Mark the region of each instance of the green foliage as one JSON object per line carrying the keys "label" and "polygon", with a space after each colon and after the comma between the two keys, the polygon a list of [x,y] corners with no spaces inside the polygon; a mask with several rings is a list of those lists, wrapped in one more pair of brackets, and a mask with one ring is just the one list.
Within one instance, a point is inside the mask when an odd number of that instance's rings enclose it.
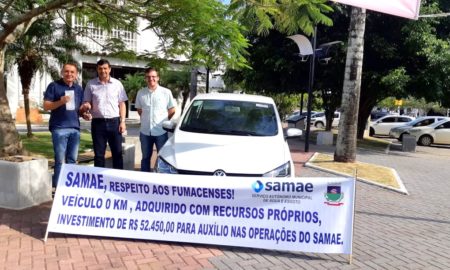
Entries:
{"label": "green foliage", "polygon": [[187,69],[181,70],[162,70],[160,73],[160,84],[170,89],[174,97],[175,98],[179,97],[181,93],[183,96],[188,94],[190,89],[190,74],[191,76],[190,70],[186,68]]}
{"label": "green foliage", "polygon": [[269,34],[269,30],[274,29],[287,34],[292,34],[296,33],[300,30],[309,35],[313,34],[314,25],[321,24],[328,25],[332,25],[332,20],[323,14],[330,13],[333,9],[328,5],[326,5],[327,0],[311,0],[307,1],[303,0],[254,0],[250,1],[244,0],[233,0],[230,5],[230,9],[232,13],[250,32],[265,35]]}
{"label": "green foliage", "polygon": [[8,46],[6,52],[6,62],[8,67],[11,68],[13,64],[17,64],[23,88],[29,88],[32,79],[37,71],[48,71],[52,76],[54,80],[60,78],[60,72],[55,64],[60,64],[68,62],[76,62],[71,53],[74,50],[83,51],[85,47],[74,39],[70,39],[65,35],[57,37],[54,33],[56,31],[63,31],[65,28],[59,25],[54,22],[55,17],[50,14],[39,19],[21,36],[13,43]]}
{"label": "green foliage", "polygon": [[381,77],[380,84],[382,87],[390,89],[391,93],[397,96],[397,98],[401,98],[402,95],[405,88],[409,82],[410,81],[410,77],[407,73],[404,67],[400,67],[396,69],[394,69],[389,71],[387,75]]}
{"label": "green foliage", "polygon": [[252,69],[232,70],[228,69],[225,76],[225,80],[227,85],[234,83],[238,84],[246,91],[251,91],[260,93],[267,92],[277,92],[294,93],[305,92],[308,84],[309,65],[300,61],[298,57],[294,54],[298,52],[298,48],[294,42],[278,31],[270,31],[269,34],[263,37],[255,35],[247,35],[251,45],[247,59],[248,64]]}
{"label": "green foliage", "polygon": [[271,94],[269,93],[265,95],[267,95],[272,97],[273,98],[276,105],[281,118],[284,119],[285,116],[289,114],[297,108],[298,108],[300,101],[300,94]]}
{"label": "green foliage", "polygon": [[[413,97],[409,97],[405,98],[402,98],[403,103],[401,107],[404,108],[418,109],[422,114],[426,114],[430,110],[441,113],[441,114],[446,115],[447,113],[446,109],[441,106],[438,102],[428,102],[423,98],[418,99]],[[395,105],[395,100],[399,98],[393,97],[387,97],[378,103],[376,107],[385,108],[392,110],[397,110],[399,105]]]}
{"label": "green foliage", "polygon": [[143,88],[147,86],[145,81],[144,74],[139,72],[140,73],[129,74],[125,75],[125,79],[121,81],[124,87],[126,92],[129,99],[129,100],[134,101],[136,97],[138,91]]}
{"label": "green foliage", "polygon": [[[38,155],[43,156],[48,159],[53,159],[54,157],[52,139],[50,132],[36,132],[30,139],[25,135],[21,135],[21,139],[25,149],[32,155]],[[81,153],[93,148],[91,134],[89,133],[81,132],[80,136],[80,140],[79,151]]]}
{"label": "green foliage", "polygon": [[151,4],[146,6],[145,18],[148,18],[149,22],[148,29],[153,29],[164,42],[160,48],[164,51],[165,55],[172,56],[182,55],[186,56],[192,61],[193,65],[203,65],[213,69],[217,68],[220,64],[224,64],[238,68],[245,67],[245,50],[247,46],[247,42],[241,32],[241,26],[227,15],[225,6],[220,1],[214,0],[191,1],[179,0],[165,1],[167,0],[153,0]]}

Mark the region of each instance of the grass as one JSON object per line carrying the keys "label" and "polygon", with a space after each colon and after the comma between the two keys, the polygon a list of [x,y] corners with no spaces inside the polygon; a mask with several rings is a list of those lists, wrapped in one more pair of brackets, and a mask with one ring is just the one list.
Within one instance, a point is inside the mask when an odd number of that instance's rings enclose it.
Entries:
{"label": "grass", "polygon": [[[383,138],[369,137],[367,136],[362,139],[358,139],[357,142],[357,147],[360,148],[374,150],[383,151],[387,148],[386,147],[391,143],[387,141],[382,139]],[[325,130],[312,130],[310,134],[310,140],[315,141],[319,132],[323,132]],[[336,145],[338,129],[332,129],[331,131],[333,134],[333,141]]]}
{"label": "grass", "polygon": [[390,143],[390,142],[379,138],[371,137],[365,137],[361,140],[357,139],[357,147],[367,149],[375,150],[379,150],[384,151],[386,148]]}
{"label": "grass", "polygon": [[333,157],[334,156],[318,153],[315,158],[310,160],[309,162],[318,167],[329,170],[333,171],[353,177],[355,173],[355,170],[357,170],[357,177],[382,185],[398,189],[400,188],[400,185],[398,184],[396,176],[391,168],[381,166],[362,162],[348,163],[334,162]]}
{"label": "grass", "polygon": [[[37,156],[42,156],[48,159],[53,159],[54,157],[52,140],[50,132],[37,132],[33,133],[33,137],[29,138],[25,134],[20,136],[25,149],[32,155]],[[93,148],[92,140],[90,133],[81,132],[80,139],[79,152],[83,153],[88,150]]]}

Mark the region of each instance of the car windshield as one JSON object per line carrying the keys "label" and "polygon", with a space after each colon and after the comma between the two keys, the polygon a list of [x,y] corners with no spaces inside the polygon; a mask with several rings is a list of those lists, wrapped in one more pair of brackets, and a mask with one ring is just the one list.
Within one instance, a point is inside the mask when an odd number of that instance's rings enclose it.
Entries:
{"label": "car windshield", "polygon": [[219,134],[245,136],[274,136],[278,134],[278,128],[274,106],[271,104],[243,101],[219,100],[195,100],[184,117],[179,130],[191,132],[214,134]]}

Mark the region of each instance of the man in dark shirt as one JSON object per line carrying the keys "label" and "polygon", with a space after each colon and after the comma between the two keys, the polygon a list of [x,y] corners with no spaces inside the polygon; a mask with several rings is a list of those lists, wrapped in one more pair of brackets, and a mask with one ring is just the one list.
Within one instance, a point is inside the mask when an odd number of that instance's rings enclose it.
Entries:
{"label": "man in dark shirt", "polygon": [[80,132],[79,109],[81,105],[83,97],[83,92],[82,87],[75,82],[78,75],[78,68],[76,64],[71,63],[67,63],[63,65],[62,74],[62,79],[49,84],[44,94],[44,109],[51,111],[49,126],[52,136],[55,163],[54,170],[54,174],[52,180],[53,187],[57,186],[62,163],[76,163],[78,154],[78,150],[80,139]]}

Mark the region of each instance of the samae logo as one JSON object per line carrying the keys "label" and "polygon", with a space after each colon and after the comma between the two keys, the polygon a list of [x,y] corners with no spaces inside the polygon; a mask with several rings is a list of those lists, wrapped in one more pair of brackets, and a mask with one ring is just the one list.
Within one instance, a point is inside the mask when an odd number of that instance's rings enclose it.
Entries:
{"label": "samae logo", "polygon": [[295,182],[266,182],[265,185],[262,181],[258,180],[252,184],[252,189],[257,193],[261,192],[262,190],[269,191],[290,192],[313,192],[314,188],[313,184],[311,183]]}
{"label": "samae logo", "polygon": [[252,185],[252,189],[257,193],[258,193],[262,190],[264,189],[264,184],[260,181],[259,180],[255,181]]}

